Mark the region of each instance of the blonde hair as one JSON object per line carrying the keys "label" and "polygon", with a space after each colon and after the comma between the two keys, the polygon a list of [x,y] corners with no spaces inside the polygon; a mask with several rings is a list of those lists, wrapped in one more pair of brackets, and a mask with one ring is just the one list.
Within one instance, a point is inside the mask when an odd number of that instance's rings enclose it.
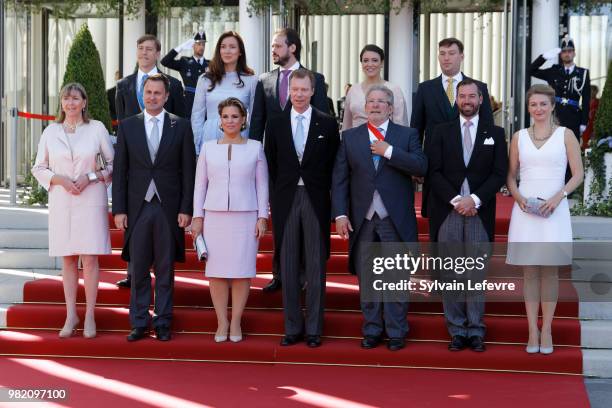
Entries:
{"label": "blonde hair", "polygon": [[88,99],[87,94],[83,86],[79,83],[73,82],[65,85],[61,90],[59,96],[59,101],[58,114],[56,119],[56,123],[63,123],[65,119],[66,115],[62,108],[61,102],[64,97],[68,95],[73,91],[79,92],[81,96],[86,102],[82,112],[82,118],[84,123],[89,123],[90,118],[87,110],[88,106]]}
{"label": "blonde hair", "polygon": [[527,92],[526,97],[526,104],[529,105],[529,101],[532,96],[537,95],[542,95],[546,97],[550,100],[551,106],[553,107],[553,111],[551,113],[551,125],[558,125],[558,121],[554,113],[555,101],[556,94],[554,89],[550,86],[546,84],[535,84],[530,87]]}

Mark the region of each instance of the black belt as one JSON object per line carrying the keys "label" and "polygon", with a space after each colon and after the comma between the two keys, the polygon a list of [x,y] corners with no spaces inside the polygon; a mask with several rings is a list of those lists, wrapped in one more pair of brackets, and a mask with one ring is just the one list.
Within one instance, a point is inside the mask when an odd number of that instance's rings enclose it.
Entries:
{"label": "black belt", "polygon": [[189,92],[194,93],[196,92],[196,88],[194,87],[190,87],[186,86],[184,87],[185,91]]}

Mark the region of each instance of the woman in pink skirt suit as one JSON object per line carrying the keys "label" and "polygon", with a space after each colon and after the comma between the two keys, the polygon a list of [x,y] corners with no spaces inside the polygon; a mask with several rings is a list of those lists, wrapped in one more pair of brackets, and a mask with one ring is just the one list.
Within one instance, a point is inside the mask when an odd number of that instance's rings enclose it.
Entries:
{"label": "woman in pink skirt suit", "polygon": [[[240,137],[246,125],[246,107],[236,98],[227,98],[219,104],[218,109],[223,136],[218,140],[206,141],[202,146],[197,165],[194,195],[194,211],[191,231],[195,238],[202,233],[208,249],[208,257],[204,274],[209,279],[211,296],[218,322],[218,327],[214,338],[216,342],[227,341],[228,335],[232,342],[242,341],[241,318],[248,297],[251,279],[256,273],[256,259],[259,240],[266,232],[268,212],[268,171],[262,144],[257,141]],[[230,323],[227,312],[230,287],[232,296],[232,314]]]}
{"label": "woman in pink skirt suit", "polygon": [[[49,191],[49,255],[63,257],[62,277],[67,311],[66,323],[58,335],[63,338],[71,337],[80,321],[76,311],[76,299],[78,283],[77,263],[80,255],[84,271],[86,310],[83,334],[87,339],[97,336],[94,314],[98,286],[99,272],[97,255],[111,253],[108,219],[108,207],[107,186],[111,181],[114,152],[108,132],[101,122],[89,118],[87,110],[88,99],[84,87],[77,83],[69,83],[60,92],[60,112],[57,122],[51,124],[44,130],[39,143],[36,160],[32,172],[41,185]],[[97,158],[99,153],[106,163],[105,169],[98,170]]]}

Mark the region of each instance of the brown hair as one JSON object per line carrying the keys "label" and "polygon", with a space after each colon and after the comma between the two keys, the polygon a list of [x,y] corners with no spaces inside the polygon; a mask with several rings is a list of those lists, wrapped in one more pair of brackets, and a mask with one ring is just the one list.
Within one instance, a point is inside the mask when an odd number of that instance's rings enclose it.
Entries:
{"label": "brown hair", "polygon": [[359,56],[360,62],[362,62],[364,53],[370,51],[368,52],[373,52],[377,53],[380,57],[382,63],[385,59],[385,54],[383,49],[374,44],[366,44],[361,51]]}
{"label": "brown hair", "polygon": [[477,90],[479,96],[482,97],[482,92],[476,81],[470,78],[465,78],[457,84],[457,93],[459,92],[459,88],[463,86],[474,85],[476,86]]}
{"label": "brown hair", "polygon": [[62,108],[61,101],[64,97],[68,95],[74,91],[78,92],[85,101],[85,106],[82,112],[82,118],[84,123],[89,123],[90,118],[88,112],[88,99],[87,94],[83,86],[79,83],[74,82],[66,84],[60,91],[59,96],[59,105],[57,118],[55,123],[63,123],[66,117],[65,113]]}
{"label": "brown hair", "polygon": [[536,84],[531,86],[527,92],[526,96],[526,100],[527,104],[528,104],[531,97],[535,95],[543,95],[549,98],[552,106],[554,107],[555,103],[555,97],[556,95],[554,89],[548,85],[544,84]]}
{"label": "brown hair", "polygon": [[295,45],[296,48],[294,54],[295,57],[299,62],[300,58],[302,45],[301,40],[298,33],[295,29],[291,28],[284,28],[277,30],[273,36],[280,35],[285,37],[285,42],[287,46]]}
{"label": "brown hair", "polygon": [[293,78],[300,79],[309,78],[309,79],[311,83],[311,86],[314,90],[315,86],[315,77],[312,71],[309,70],[305,68],[299,68],[291,73],[290,76],[289,81],[290,83]]}
{"label": "brown hair", "polygon": [[[229,97],[219,103],[218,108],[218,113],[220,117],[224,108],[230,107],[234,107],[238,109],[242,117],[245,118],[247,117],[247,112],[246,108],[242,102],[237,98],[233,97]],[[241,130],[246,130],[246,121],[241,125]]]}
{"label": "brown hair", "polygon": [[145,79],[143,86],[144,89],[144,86],[148,81],[163,82],[166,93],[170,93],[170,81],[167,76],[161,73],[157,73],[149,76]]}
{"label": "brown hair", "polygon": [[442,40],[438,43],[438,47],[449,47],[453,45],[453,44],[457,45],[459,50],[462,55],[464,50],[464,46],[463,44],[459,39],[452,37],[449,38],[446,38]]}
{"label": "brown hair", "polygon": [[209,64],[204,76],[212,82],[208,90],[209,92],[213,90],[217,84],[221,82],[225,73],[225,68],[220,53],[221,44],[223,40],[229,37],[235,38],[238,44],[239,50],[241,55],[238,58],[236,69],[238,77],[238,81],[235,85],[240,88],[245,86],[240,74],[249,76],[254,75],[254,70],[247,66],[245,46],[241,36],[236,32],[232,30],[225,32],[220,36],[215,48],[214,55]]}
{"label": "brown hair", "polygon": [[146,41],[154,41],[156,46],[156,49],[158,52],[161,51],[161,44],[160,42],[155,35],[149,34],[145,34],[143,35],[137,39],[137,46]]}

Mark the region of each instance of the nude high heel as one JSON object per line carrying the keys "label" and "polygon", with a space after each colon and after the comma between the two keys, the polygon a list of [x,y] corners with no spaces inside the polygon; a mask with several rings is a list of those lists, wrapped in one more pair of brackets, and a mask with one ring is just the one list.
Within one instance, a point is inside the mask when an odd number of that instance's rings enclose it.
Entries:
{"label": "nude high heel", "polygon": [[78,318],[71,324],[67,321],[65,323],[64,327],[60,330],[59,335],[60,338],[68,338],[72,336],[76,331],[76,328],[79,323],[80,322]]}

